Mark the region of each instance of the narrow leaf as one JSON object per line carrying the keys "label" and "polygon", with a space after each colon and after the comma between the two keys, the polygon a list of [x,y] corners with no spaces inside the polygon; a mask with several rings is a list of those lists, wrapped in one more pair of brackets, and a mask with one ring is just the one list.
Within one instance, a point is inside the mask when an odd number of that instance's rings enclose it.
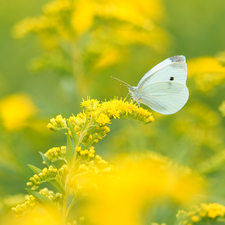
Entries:
{"label": "narrow leaf", "polygon": [[38,201],[45,209],[54,220],[58,222],[60,218],[59,219],[59,215],[60,215],[58,210],[56,206],[54,205],[50,199],[43,195],[38,192],[31,190],[27,188],[26,187],[27,192],[35,197]]}
{"label": "narrow leaf", "polygon": [[68,119],[68,125],[71,132],[71,135],[73,139],[75,147],[76,146],[77,146],[78,141],[78,137],[70,121]]}
{"label": "narrow leaf", "polygon": [[72,163],[73,155],[73,145],[69,132],[67,132],[67,141],[66,156],[67,162],[69,167],[71,167]]}
{"label": "narrow leaf", "polygon": [[56,168],[54,164],[41,152],[39,152],[43,160],[47,165],[48,166],[54,166],[52,167]]}
{"label": "narrow leaf", "polygon": [[64,195],[65,195],[65,191],[63,187],[55,180],[52,180],[48,181],[48,182],[61,193]]}
{"label": "narrow leaf", "polygon": [[42,170],[35,166],[28,164],[28,165],[33,171],[34,172],[37,174],[41,173],[42,171]]}

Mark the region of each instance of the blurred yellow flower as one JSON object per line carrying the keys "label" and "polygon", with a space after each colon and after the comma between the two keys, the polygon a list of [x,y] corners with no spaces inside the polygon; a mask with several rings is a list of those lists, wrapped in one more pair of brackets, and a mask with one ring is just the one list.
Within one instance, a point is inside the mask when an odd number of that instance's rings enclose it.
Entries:
{"label": "blurred yellow flower", "polygon": [[94,21],[95,11],[96,5],[97,5],[95,1],[91,0],[77,0],[79,1],[75,1],[75,11],[73,11],[71,22],[72,22],[72,25],[78,35],[81,35],[89,29],[93,25]]}
{"label": "blurred yellow flower", "polygon": [[18,23],[14,28],[13,33],[16,38],[20,38],[25,36],[30,33],[36,34],[41,40],[42,46],[45,50],[56,49],[64,50],[68,52],[66,45],[71,44],[76,46],[76,51],[73,47],[73,60],[78,60],[80,53],[85,54],[87,58],[94,57],[93,69],[100,69],[117,62],[122,58],[121,46],[127,47],[128,45],[137,44],[147,45],[158,51],[164,51],[168,45],[168,33],[161,27],[156,24],[164,17],[165,12],[163,4],[161,0],[127,1],[113,0],[54,0],[44,5],[43,10],[43,14],[35,18],[27,18]]}
{"label": "blurred yellow flower", "polygon": [[110,47],[112,48],[107,48],[103,50],[102,54],[101,54],[96,62],[95,66],[94,64],[94,69],[106,69],[104,68],[112,65],[122,60],[121,57],[122,54],[121,53],[119,50],[119,49],[114,48]]}
{"label": "blurred yellow flower", "polygon": [[11,214],[7,214],[7,217],[6,217],[1,220],[1,224],[6,224],[11,225],[15,224],[20,225],[41,225],[59,225],[59,223],[55,221],[47,214],[45,210],[40,210],[37,212],[32,212],[32,213],[21,218],[16,218],[12,213],[12,216],[9,215]]}
{"label": "blurred yellow flower", "polygon": [[37,110],[36,106],[34,104],[30,98],[30,97],[24,94],[15,94],[6,97],[0,100],[0,114],[2,121],[2,122],[6,129],[10,130],[11,131],[19,129],[25,125],[26,124],[26,120],[35,114]]}
{"label": "blurred yellow flower", "polygon": [[52,69],[61,74],[63,73],[73,75],[78,85],[78,93],[82,96],[86,95],[89,87],[101,70],[118,63],[127,58],[128,50],[132,45],[142,45],[147,46],[160,53],[164,53],[169,45],[170,39],[168,32],[162,27],[159,24],[165,14],[164,6],[162,0],[142,0],[144,1],[126,0],[122,1],[118,0],[52,0],[44,5],[42,15],[31,18],[26,18],[14,26],[13,33],[16,38],[23,38],[29,34],[33,34],[39,38],[44,52],[41,56],[36,58],[30,64],[30,69],[36,72]]}
{"label": "blurred yellow flower", "polygon": [[122,167],[118,176],[109,176],[99,177],[91,181],[97,185],[97,190],[93,192],[93,189],[90,190],[91,198],[90,204],[86,205],[84,209],[84,217],[90,218],[91,222],[101,225],[105,224],[109,225],[120,224],[136,225],[141,224],[140,218],[141,212],[152,209],[158,204],[169,198],[173,202],[179,204],[186,204],[194,199],[196,194],[199,194],[202,190],[203,184],[202,180],[188,170],[183,167],[175,166],[174,168],[166,161],[151,159],[148,154],[144,156],[134,156],[122,162],[119,162],[120,168]]}
{"label": "blurred yellow flower", "polygon": [[198,88],[202,91],[208,91],[212,89],[214,87],[218,85],[222,84],[225,78],[225,67],[223,67],[217,59],[213,57],[202,57],[190,60],[187,62],[188,66],[188,75],[189,77],[193,77],[196,83]]}

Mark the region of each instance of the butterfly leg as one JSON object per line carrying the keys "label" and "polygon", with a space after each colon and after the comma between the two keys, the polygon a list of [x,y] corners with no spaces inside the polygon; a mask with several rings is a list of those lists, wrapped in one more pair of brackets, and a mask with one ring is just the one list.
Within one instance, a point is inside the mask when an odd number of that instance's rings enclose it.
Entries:
{"label": "butterfly leg", "polygon": [[128,93],[125,98],[124,101],[126,101],[126,100],[130,94],[131,93]]}

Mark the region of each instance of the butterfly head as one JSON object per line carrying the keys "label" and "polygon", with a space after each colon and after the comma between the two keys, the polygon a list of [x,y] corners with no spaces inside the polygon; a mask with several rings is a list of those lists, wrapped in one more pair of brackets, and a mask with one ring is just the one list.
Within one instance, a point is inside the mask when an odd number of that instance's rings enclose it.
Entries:
{"label": "butterfly head", "polygon": [[137,87],[133,86],[130,86],[129,88],[129,92],[132,93],[136,92]]}
{"label": "butterfly head", "polygon": [[138,88],[134,86],[130,86],[129,89],[129,93],[131,96],[133,100],[134,101],[138,102],[137,93],[136,94],[137,89]]}

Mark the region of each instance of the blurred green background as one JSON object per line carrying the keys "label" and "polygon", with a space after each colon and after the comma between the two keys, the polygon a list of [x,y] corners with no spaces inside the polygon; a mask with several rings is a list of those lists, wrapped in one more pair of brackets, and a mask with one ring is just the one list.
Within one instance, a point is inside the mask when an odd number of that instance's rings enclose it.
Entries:
{"label": "blurred green background", "polygon": [[[35,33],[24,38],[15,38],[15,25],[25,18],[38,16],[42,14],[42,7],[49,1],[41,0],[36,1],[20,0],[8,1],[0,0],[0,105],[1,109],[0,140],[0,198],[4,201],[4,196],[19,193],[25,193],[25,184],[33,172],[27,167],[27,163],[42,167],[41,160],[38,151],[45,152],[50,148],[66,144],[66,136],[62,133],[54,133],[45,128],[49,120],[59,114],[66,118],[81,111],[80,102],[88,96],[102,101],[111,99],[115,96],[125,97],[128,91],[124,89],[121,96],[121,87],[119,82],[110,77],[114,76],[135,86],[148,70],[161,61],[171,56],[181,54],[186,56],[188,65],[189,61],[195,65],[194,58],[207,56],[216,61],[219,53],[225,51],[225,1],[195,0],[184,1],[174,0],[159,2],[159,18],[152,16],[153,26],[160,30],[148,43],[141,40],[142,36],[138,40],[125,43],[114,43],[110,35],[101,37],[99,51],[104,51],[110,42],[110,49],[116,49],[116,59],[111,63],[98,62],[98,67],[94,69],[90,66],[97,65],[95,60],[102,56],[96,51],[89,52],[87,46],[93,41],[90,30],[103,26],[109,30],[118,25],[121,19],[98,18],[87,30],[80,33],[81,38],[74,45],[83,51],[77,62],[71,55],[64,56],[57,48],[47,46],[40,41],[44,37]],[[201,72],[197,64],[188,76],[187,85],[190,91],[190,97],[188,103],[178,113],[168,116],[163,116],[153,112],[155,123],[145,125],[130,121],[115,120],[110,126],[111,132],[101,141],[96,146],[96,152],[109,161],[120,153],[127,153],[152,151],[168,157],[181,164],[189,166],[209,179],[209,189],[212,197],[225,204],[224,179],[224,131],[225,121],[218,109],[219,106],[224,99],[224,85],[225,69],[221,66],[220,70],[214,69]],[[18,127],[8,127],[5,123],[4,111],[7,107],[6,103],[10,96],[27,96],[30,110],[27,116]],[[206,90],[198,89],[199,80],[206,74],[213,77],[221,76],[218,82],[214,82],[209,79],[203,82],[212,83],[212,87]],[[78,83],[79,73],[73,76],[70,67],[74,63],[76,67],[83,66],[82,83]],[[10,111],[16,112],[21,110],[20,105],[14,104],[16,100],[12,98],[12,105],[8,106]],[[65,37],[61,47],[67,49],[72,42]],[[6,205],[2,204],[0,210],[3,215],[8,209]],[[121,25],[130,29],[131,19]],[[138,33],[140,27],[136,24]],[[36,57],[45,55],[42,59]],[[46,63],[45,67],[39,62]],[[194,78],[197,73],[198,81]]]}

